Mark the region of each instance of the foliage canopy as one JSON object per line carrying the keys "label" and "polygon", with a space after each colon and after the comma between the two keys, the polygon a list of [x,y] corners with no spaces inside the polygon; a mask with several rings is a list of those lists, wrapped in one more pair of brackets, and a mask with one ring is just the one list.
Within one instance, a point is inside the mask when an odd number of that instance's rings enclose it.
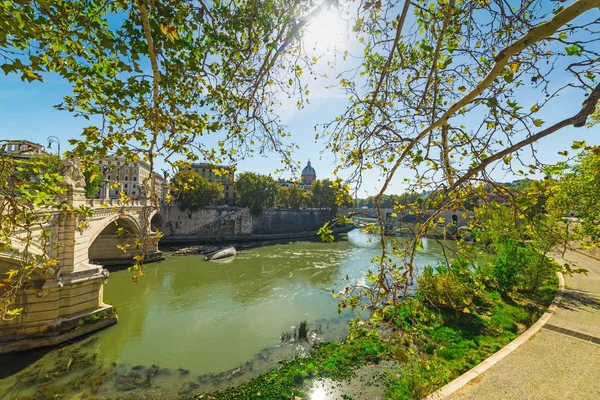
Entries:
{"label": "foliage canopy", "polygon": [[171,196],[181,210],[196,211],[203,207],[215,204],[219,201],[224,198],[224,192],[223,185],[218,181],[211,182],[196,172],[191,170],[181,171],[175,174],[171,181]]}
{"label": "foliage canopy", "polygon": [[274,207],[278,190],[277,182],[270,176],[263,175],[251,172],[244,172],[237,176],[234,186],[237,197],[237,205],[241,207],[246,207],[250,208],[251,213],[256,216],[261,214],[264,208]]}

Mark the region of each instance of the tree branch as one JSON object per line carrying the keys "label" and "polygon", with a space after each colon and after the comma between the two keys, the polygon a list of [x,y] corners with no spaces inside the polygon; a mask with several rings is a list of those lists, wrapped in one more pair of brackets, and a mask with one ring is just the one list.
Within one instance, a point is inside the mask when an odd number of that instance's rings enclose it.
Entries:
{"label": "tree branch", "polygon": [[404,150],[389,172],[380,192],[379,196],[383,195],[396,171],[414,146],[435,129],[446,123],[448,119],[468,104],[492,84],[495,79],[499,76],[511,57],[538,42],[550,36],[563,26],[584,13],[596,7],[600,7],[600,0],[580,0],[569,6],[549,20],[532,29],[526,34],[500,51],[495,58],[495,64],[485,77],[479,82],[475,88],[454,104],[436,121],[420,132]]}
{"label": "tree branch", "polygon": [[447,189],[450,191],[458,187],[474,175],[484,170],[490,164],[501,159],[505,156],[510,154],[522,148],[567,126],[572,125],[575,127],[581,127],[585,125],[588,116],[593,113],[600,98],[600,84],[598,84],[584,102],[580,111],[575,115],[559,122],[538,133],[527,138],[483,160],[479,165],[471,169]]}
{"label": "tree branch", "polygon": [[394,54],[399,42],[401,36],[401,32],[404,24],[410,3],[410,0],[405,0],[404,6],[401,14],[399,20],[394,41],[385,64],[383,68],[377,85],[372,97],[371,106],[376,101],[378,94],[392,62]]}

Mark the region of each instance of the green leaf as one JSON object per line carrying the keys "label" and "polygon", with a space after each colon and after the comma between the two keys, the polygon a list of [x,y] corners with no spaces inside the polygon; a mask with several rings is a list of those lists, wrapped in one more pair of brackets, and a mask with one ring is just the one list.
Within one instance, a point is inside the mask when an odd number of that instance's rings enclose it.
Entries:
{"label": "green leaf", "polygon": [[591,71],[587,71],[585,75],[584,76],[589,79],[593,82],[595,82],[595,76]]}
{"label": "green leaf", "polygon": [[523,107],[518,106],[516,101],[512,101],[509,99],[508,101],[507,99],[507,104],[516,111],[522,108]]}
{"label": "green leaf", "polygon": [[503,77],[506,83],[511,83],[514,79],[514,73],[512,72],[508,72],[503,75]]}
{"label": "green leaf", "polygon": [[26,80],[29,82],[36,80],[42,81],[42,76],[28,69],[26,69],[21,77],[22,81]]}
{"label": "green leaf", "polygon": [[23,308],[22,307],[20,308],[16,308],[9,310],[6,311],[6,314],[9,316],[14,316],[18,315],[22,312]]}
{"label": "green leaf", "polygon": [[582,53],[582,49],[579,45],[575,44],[572,45],[565,48],[567,55],[572,56],[580,56]]}
{"label": "green leaf", "polygon": [[586,146],[586,141],[573,141],[573,143],[571,147],[573,150],[577,150]]}
{"label": "green leaf", "polygon": [[362,18],[358,18],[356,21],[355,26],[354,24],[353,30],[354,32],[358,32],[360,31],[364,21]]}
{"label": "green leaf", "polygon": [[15,69],[13,65],[11,64],[6,64],[6,63],[0,66],[4,72],[6,76],[7,75]]}
{"label": "green leaf", "polygon": [[545,122],[543,120],[539,119],[534,119],[533,122],[534,126],[539,127],[541,127]]}
{"label": "green leaf", "polygon": [[451,57],[446,60],[445,61],[443,65],[442,69],[444,69],[450,65],[453,61],[452,57]]}

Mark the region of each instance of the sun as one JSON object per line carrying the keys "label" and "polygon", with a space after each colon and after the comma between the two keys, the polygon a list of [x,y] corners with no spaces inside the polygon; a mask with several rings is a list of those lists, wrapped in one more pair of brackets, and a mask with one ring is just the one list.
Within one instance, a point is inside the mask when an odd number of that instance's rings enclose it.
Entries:
{"label": "sun", "polygon": [[347,22],[343,20],[341,12],[333,8],[330,8],[316,16],[313,20],[309,22],[305,28],[303,39],[304,45],[307,51],[314,50],[318,52],[342,48],[346,45],[347,39]]}

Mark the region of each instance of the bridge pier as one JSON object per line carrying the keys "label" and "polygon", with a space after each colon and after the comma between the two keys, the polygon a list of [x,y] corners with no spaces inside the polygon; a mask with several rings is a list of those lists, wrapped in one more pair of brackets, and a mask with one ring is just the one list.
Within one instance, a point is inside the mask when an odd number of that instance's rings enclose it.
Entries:
{"label": "bridge pier", "polygon": [[[101,267],[97,267],[75,273],[61,274],[59,278],[49,278],[37,280],[26,288],[20,291],[17,297],[15,307],[23,307],[23,311],[14,319],[0,322],[0,354],[11,352],[27,350],[34,348],[57,344],[102,328],[117,322],[117,318],[111,314],[112,306],[103,303],[103,285],[108,276]],[[94,324],[86,324],[92,314],[108,316]]]}

